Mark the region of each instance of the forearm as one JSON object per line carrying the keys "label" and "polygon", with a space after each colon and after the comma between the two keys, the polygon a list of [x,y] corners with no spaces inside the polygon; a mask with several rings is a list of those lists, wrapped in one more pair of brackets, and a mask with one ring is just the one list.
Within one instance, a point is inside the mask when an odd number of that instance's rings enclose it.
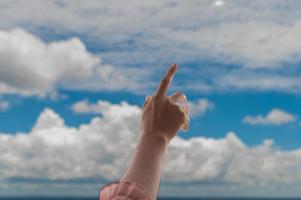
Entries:
{"label": "forearm", "polygon": [[121,180],[125,180],[135,182],[139,184],[144,187],[151,197],[152,199],[156,199],[160,181],[161,169],[163,164],[165,151],[166,147],[166,142],[161,138],[153,136],[149,138],[149,135],[155,135],[150,133],[146,138],[143,133],[139,140],[134,156],[125,173]]}

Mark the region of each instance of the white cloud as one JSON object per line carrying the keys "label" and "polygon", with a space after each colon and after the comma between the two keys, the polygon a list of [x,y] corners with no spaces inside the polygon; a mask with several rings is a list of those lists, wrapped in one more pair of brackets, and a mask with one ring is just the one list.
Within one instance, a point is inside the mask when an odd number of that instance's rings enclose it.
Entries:
{"label": "white cloud", "polygon": [[74,81],[83,79],[89,76],[93,73],[93,68],[100,63],[100,59],[87,51],[83,43],[79,39],[74,38],[64,41],[51,42],[47,44],[35,36],[21,29],[15,29],[10,31],[0,31],[0,92],[3,93],[17,93],[25,95],[39,95],[41,96],[53,90],[57,84],[69,83]]}
{"label": "white cloud", "polygon": [[301,20],[297,20],[290,25],[284,25],[273,22],[261,21],[223,23],[218,26],[207,27],[197,30],[193,30],[173,32],[166,32],[166,35],[170,36],[177,40],[190,44],[196,47],[201,51],[206,50],[207,55],[212,56],[223,61],[236,63],[245,66],[255,68],[277,68],[287,66],[285,63],[297,63],[301,58],[299,35],[301,32]]}
{"label": "white cloud", "polygon": [[[99,41],[106,46],[113,47],[118,45],[132,49],[126,53],[123,48],[119,51],[114,50],[109,52],[114,54],[118,51],[118,57],[113,58],[118,61],[123,58],[122,62],[137,62],[142,63],[150,59],[157,62],[163,55],[167,59],[185,60],[186,57],[212,56],[216,59],[225,59],[253,67],[278,67],[285,63],[300,61],[300,40],[299,36],[301,16],[298,7],[301,3],[297,1],[287,2],[280,1],[264,2],[259,0],[250,2],[242,1],[198,1],[161,1],[143,2],[136,0],[123,4],[106,1],[87,1],[79,3],[71,1],[46,1],[41,2],[36,1],[34,5],[29,5],[24,1],[1,1],[0,12],[3,17],[0,21],[1,27],[10,28],[27,25],[32,31],[41,32],[40,27],[46,27],[58,34],[70,32],[86,35],[95,41]],[[152,58],[142,56],[150,53]],[[49,13],[43,11],[44,6],[48,9]],[[180,51],[173,47],[181,47]],[[127,46],[130,41],[131,45]]]}
{"label": "white cloud", "polygon": [[87,101],[89,100],[84,100],[77,102],[71,106],[71,109],[74,111],[72,112],[85,114],[90,113],[99,113],[101,111],[98,105],[102,102],[97,102],[97,104],[96,105],[92,105]]}
{"label": "white cloud", "polygon": [[241,72],[230,75],[224,75],[220,77],[216,80],[216,87],[225,90],[243,90],[266,91],[279,91],[284,92],[299,93],[301,90],[300,86],[301,84],[301,78],[294,76],[286,76],[267,74],[263,75],[255,74],[254,73],[250,75],[246,72]]}
{"label": "white cloud", "polygon": [[201,116],[202,115],[208,111],[209,110],[213,109],[214,107],[214,106],[213,102],[210,101],[206,99],[200,99],[196,102],[190,102],[189,100],[188,104],[191,117]]}
{"label": "white cloud", "polygon": [[[88,124],[81,125],[78,129],[64,125],[64,121],[55,113],[49,109],[45,109],[39,117],[36,124],[30,133],[20,133],[13,135],[1,134],[0,139],[0,144],[1,152],[0,159],[2,163],[9,167],[0,168],[0,178],[3,179],[16,176],[16,177],[57,179],[67,179],[83,177],[102,176],[109,179],[116,178],[120,172],[119,170],[126,164],[127,155],[121,155],[120,149],[132,149],[134,141],[137,135],[139,108],[135,106],[129,106],[126,102],[114,108],[107,107],[103,118],[96,117]],[[112,141],[117,141],[119,148],[112,148]],[[20,165],[17,163],[24,163]]]}
{"label": "white cloud", "polygon": [[80,113],[85,114],[89,113],[100,114],[113,115],[117,116],[120,114],[121,116],[125,115],[129,115],[130,116],[133,114],[132,111],[128,110],[128,113],[123,113],[123,110],[121,110],[121,107],[127,107],[132,108],[130,107],[140,108],[137,106],[129,106],[127,102],[125,101],[121,101],[120,105],[118,104],[111,104],[110,102],[101,100],[98,101],[94,104],[87,101],[89,100],[84,100],[77,102],[71,106],[71,109],[76,113]]}
{"label": "white cloud", "polygon": [[[116,180],[121,176],[135,147],[138,137],[138,130],[141,110],[138,106],[130,105],[125,101],[119,104],[113,104],[100,100],[100,105],[97,111],[102,113],[102,117],[94,117],[89,124],[83,124],[78,128],[66,126],[62,118],[52,110],[46,108],[40,115],[33,129],[29,133],[5,134],[0,134],[0,160],[1,164],[0,171],[0,180],[7,184],[5,180],[20,178],[27,180],[44,180],[55,181],[70,180],[70,184],[65,184],[64,188],[73,187],[72,180],[77,179],[99,179]],[[178,136],[170,143],[166,156],[162,178],[161,191],[172,188],[176,191],[179,185],[183,184],[190,190],[195,187],[193,194],[197,194],[201,191],[210,190],[219,188],[218,194],[234,194],[231,186],[235,185],[235,190],[238,194],[246,188],[261,187],[267,191],[258,190],[256,194],[265,194],[271,191],[277,192],[274,186],[278,184],[288,187],[292,184],[298,183],[301,179],[301,150],[285,151],[274,148],[272,140],[266,140],[263,144],[253,147],[249,147],[240,140],[233,132],[229,132],[224,138],[217,139],[198,136],[188,139],[184,139]],[[32,181],[36,192],[42,187]],[[190,195],[186,193],[181,191],[182,195]],[[19,184],[18,189],[23,188]],[[190,188],[189,183],[193,183]]]}
{"label": "white cloud", "polygon": [[[90,103],[86,100],[81,100],[83,101],[76,102],[76,103],[72,105],[71,109],[76,113],[80,113],[84,114],[91,113],[99,114],[105,111],[109,108],[110,109],[114,109],[114,106],[117,110],[119,106],[118,105],[116,106],[110,104],[109,102],[100,100],[97,103],[93,104]],[[122,104],[124,103],[123,101]]]}
{"label": "white cloud", "polygon": [[217,0],[214,2],[214,6],[215,6],[219,7],[224,6],[225,2],[221,0]]}
{"label": "white cloud", "polygon": [[1,101],[0,99],[0,111],[2,111],[7,110],[10,106],[9,102],[5,101]]}
{"label": "white cloud", "polygon": [[[75,1],[37,1],[32,5],[28,5],[26,1],[1,1],[0,10],[0,27],[5,30],[17,27],[21,27],[49,40],[55,40],[57,36],[67,36],[71,33],[82,36],[88,46],[94,49],[101,49],[100,53],[101,57],[112,65],[102,65],[101,72],[94,71],[95,76],[83,81],[70,80],[64,81],[66,73],[60,78],[50,75],[42,82],[45,75],[39,78],[28,81],[24,85],[14,80],[0,84],[0,92],[7,93],[11,92],[27,94],[32,93],[44,94],[44,90],[50,90],[56,85],[62,85],[70,88],[74,87],[82,89],[97,90],[103,89],[108,90],[125,89],[139,93],[147,94],[146,90],[153,89],[154,83],[148,79],[156,77],[157,72],[165,70],[164,66],[170,63],[198,63],[190,67],[195,73],[184,74],[190,76],[197,75],[198,79],[188,79],[186,89],[201,91],[219,91],[227,89],[244,90],[274,90],[288,92],[300,92],[299,67],[295,65],[301,60],[300,42],[301,22],[301,15],[299,11],[300,1],[294,1],[220,1],[168,1],[158,1],[144,2],[136,0],[121,4],[110,1],[86,1],[79,3]],[[234,73],[233,67],[245,70],[242,74],[253,72],[253,77],[242,81],[242,86],[230,80],[227,75]],[[216,66],[204,66],[203,60],[218,62]],[[231,79],[241,79],[240,74],[233,74]],[[40,81],[42,85],[38,86],[33,80]],[[85,52],[93,57],[93,53]],[[43,11],[46,6],[48,12]],[[95,78],[96,74],[102,78]]]}
{"label": "white cloud", "polygon": [[[126,89],[130,90],[139,89],[139,84],[135,81],[140,78],[144,72],[143,69],[139,72],[134,73],[134,69],[119,69],[109,64],[103,64],[101,58],[97,55],[88,52],[84,44],[77,38],[73,38],[66,40],[54,41],[47,43],[34,35],[21,29],[14,29],[9,31],[0,31],[0,94],[11,94],[31,95],[44,96],[51,93],[55,93],[57,89],[62,88],[72,89],[107,90]],[[128,80],[128,75],[138,74],[129,81]]]}
{"label": "white cloud", "polygon": [[270,112],[266,114],[266,116],[259,115],[257,116],[248,116],[244,117],[243,121],[246,123],[254,125],[262,124],[265,125],[281,125],[296,121],[296,116],[285,111],[277,108],[275,108],[270,111]]}

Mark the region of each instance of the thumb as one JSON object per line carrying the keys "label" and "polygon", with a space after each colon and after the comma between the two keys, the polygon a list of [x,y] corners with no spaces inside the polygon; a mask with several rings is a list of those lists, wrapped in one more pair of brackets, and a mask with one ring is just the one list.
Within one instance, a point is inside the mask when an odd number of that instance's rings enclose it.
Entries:
{"label": "thumb", "polygon": [[151,99],[151,96],[149,95],[147,95],[144,102],[143,109],[145,108],[148,103]]}

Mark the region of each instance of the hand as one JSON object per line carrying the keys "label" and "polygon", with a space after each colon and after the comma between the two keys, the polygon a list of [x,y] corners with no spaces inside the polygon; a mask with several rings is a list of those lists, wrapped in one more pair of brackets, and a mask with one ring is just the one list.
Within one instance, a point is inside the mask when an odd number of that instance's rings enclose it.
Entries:
{"label": "hand", "polygon": [[176,134],[183,124],[188,123],[188,107],[182,110],[179,106],[175,104],[175,100],[181,98],[186,98],[184,94],[180,92],[175,92],[172,96],[168,97],[167,92],[172,79],[178,68],[178,65],[172,64],[169,69],[163,78],[154,96],[147,95],[145,102],[143,106],[142,115],[141,125],[140,129],[142,133],[142,137],[151,138],[158,138],[163,141],[166,146],[170,141]]}

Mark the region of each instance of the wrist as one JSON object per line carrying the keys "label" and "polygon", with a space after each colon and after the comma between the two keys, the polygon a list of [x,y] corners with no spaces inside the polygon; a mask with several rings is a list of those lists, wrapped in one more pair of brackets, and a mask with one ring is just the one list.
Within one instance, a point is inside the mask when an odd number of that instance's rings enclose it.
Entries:
{"label": "wrist", "polygon": [[142,132],[141,134],[141,138],[140,140],[144,142],[152,143],[153,145],[158,147],[159,146],[166,147],[168,145],[168,141],[166,137],[162,134],[158,134],[158,133],[154,131],[152,132]]}

